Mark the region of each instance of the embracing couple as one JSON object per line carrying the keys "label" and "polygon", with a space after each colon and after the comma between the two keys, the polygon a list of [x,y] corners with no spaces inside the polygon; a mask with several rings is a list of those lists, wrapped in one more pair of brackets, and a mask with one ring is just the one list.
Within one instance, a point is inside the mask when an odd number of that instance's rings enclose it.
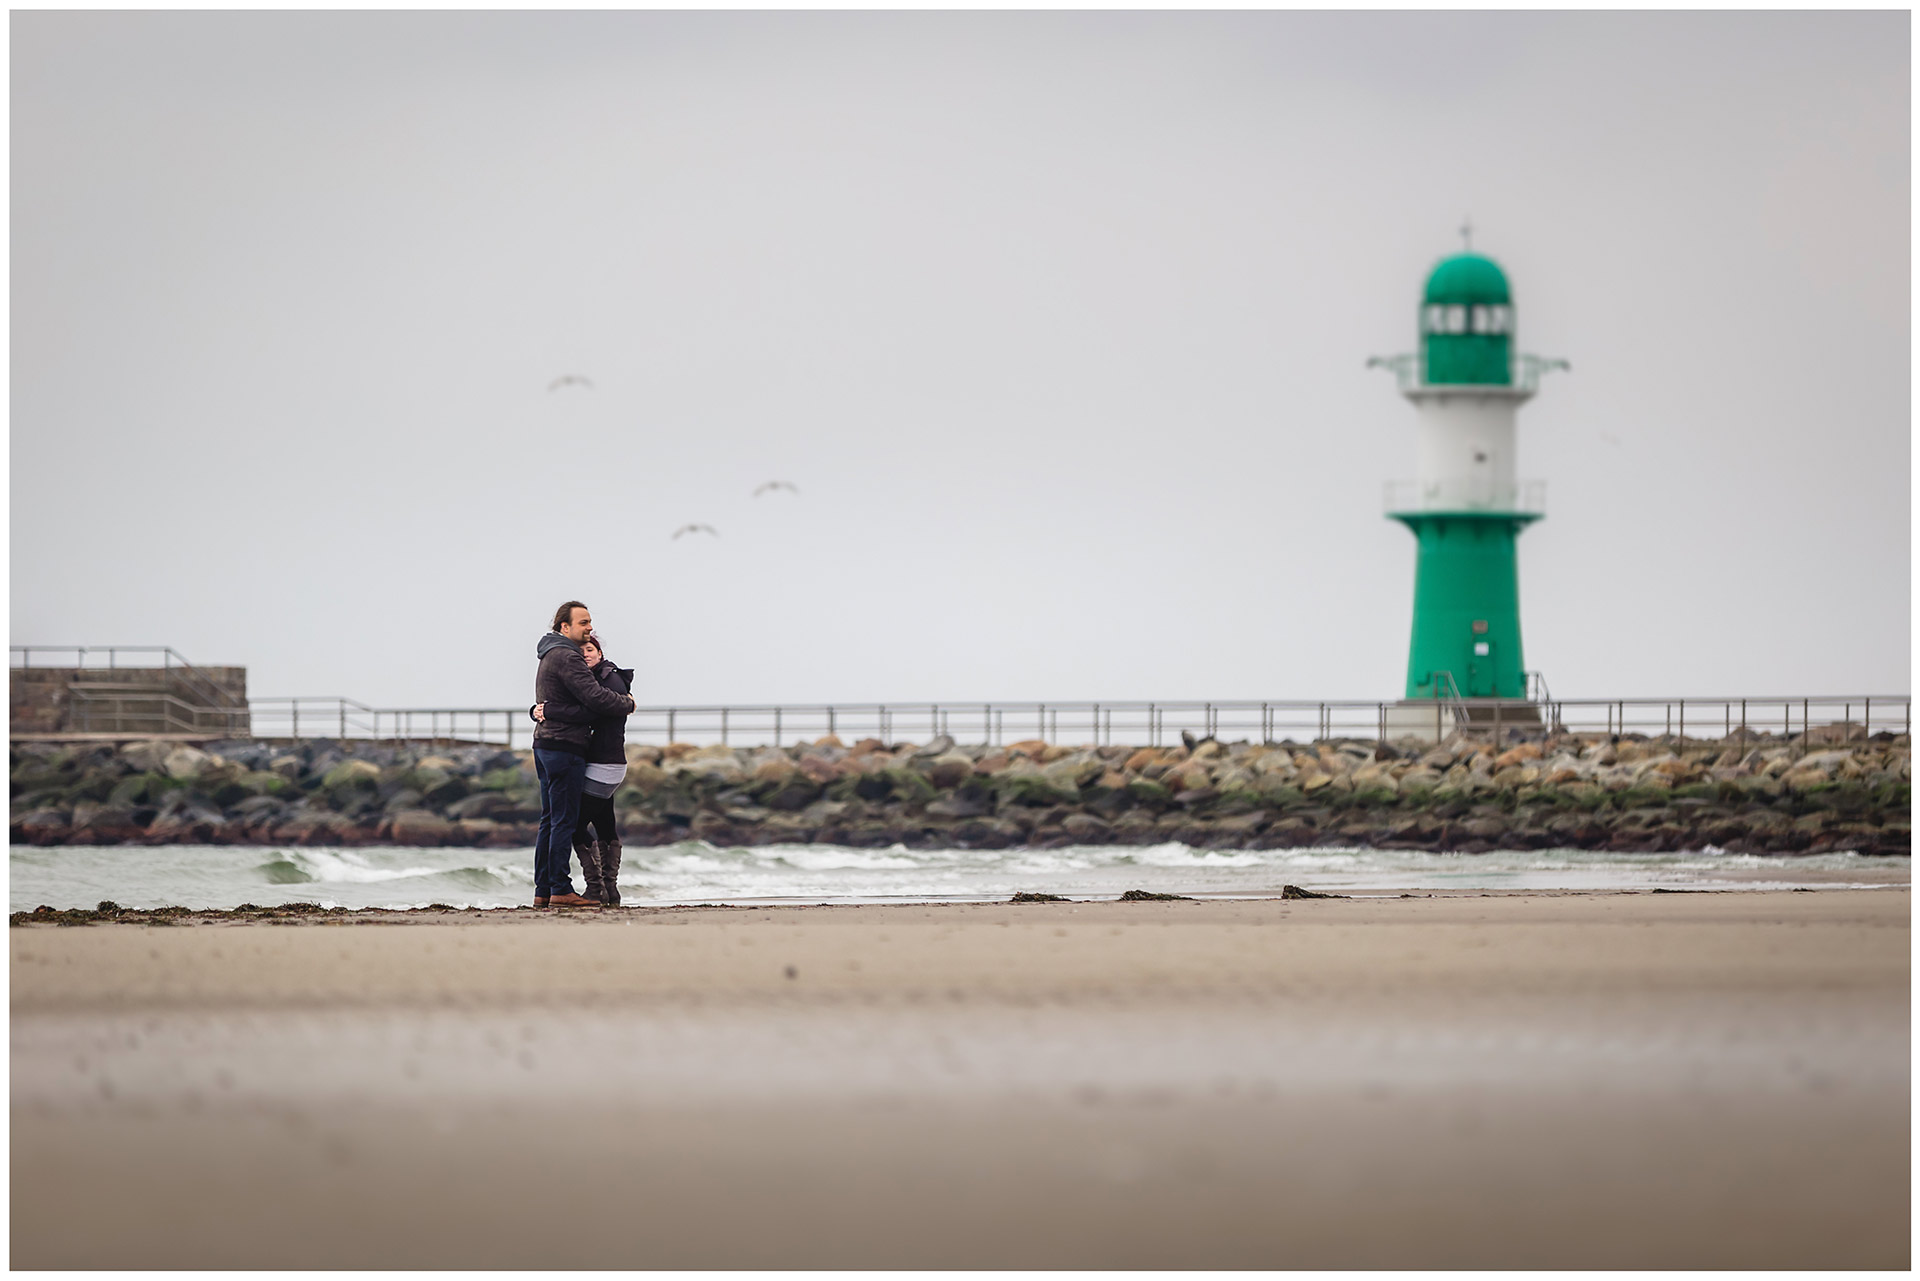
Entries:
{"label": "embracing couple", "polygon": [[[609,663],[593,630],[590,612],[582,602],[568,601],[557,609],[551,630],[537,644],[536,704],[528,710],[536,724],[533,743],[542,809],[535,854],[535,907],[594,907],[620,904],[617,880],[621,854],[612,800],[626,773],[625,721],[636,705],[630,693],[634,672]],[[585,887],[584,895],[574,894],[570,879],[569,852],[579,855]]]}

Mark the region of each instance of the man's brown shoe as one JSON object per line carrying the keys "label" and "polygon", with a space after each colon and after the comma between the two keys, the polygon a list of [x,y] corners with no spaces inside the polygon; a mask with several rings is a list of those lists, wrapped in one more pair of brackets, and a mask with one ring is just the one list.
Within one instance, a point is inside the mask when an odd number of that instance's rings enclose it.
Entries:
{"label": "man's brown shoe", "polygon": [[536,896],[533,901],[534,908],[543,908],[549,905],[549,896]]}
{"label": "man's brown shoe", "polygon": [[597,900],[572,893],[550,896],[548,902],[551,907],[599,907],[603,905]]}

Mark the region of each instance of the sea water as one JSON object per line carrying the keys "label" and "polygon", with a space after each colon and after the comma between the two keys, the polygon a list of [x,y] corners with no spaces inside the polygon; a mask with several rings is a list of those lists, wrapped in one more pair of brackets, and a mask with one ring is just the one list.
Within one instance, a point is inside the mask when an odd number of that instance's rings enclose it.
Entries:
{"label": "sea water", "polygon": [[[1910,885],[1910,858],[1834,853],[1803,857],[1753,856],[1707,850],[1632,854],[1570,850],[1501,851],[1471,854],[1322,847],[1254,851],[1199,849],[1176,843],[1147,846],[1076,846],[1049,850],[865,849],[813,844],[726,847],[688,840],[674,845],[626,848],[621,877],[623,898],[632,905],[764,902],[826,903],[997,900],[1025,890],[1096,900],[1136,889],[1204,897],[1276,897],[1287,884],[1343,895],[1581,890],[1860,888]],[[399,847],[143,846],[15,846],[10,857],[10,910],[91,907],[105,899],[129,908],[211,908],[303,902],[351,908],[425,906],[510,907],[531,903],[533,850]]]}

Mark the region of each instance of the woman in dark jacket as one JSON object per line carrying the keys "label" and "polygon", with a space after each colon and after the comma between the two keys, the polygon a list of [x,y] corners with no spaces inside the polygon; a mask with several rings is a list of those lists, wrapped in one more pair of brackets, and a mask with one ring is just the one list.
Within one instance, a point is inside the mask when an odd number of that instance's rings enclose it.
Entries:
{"label": "woman in dark jacket", "polygon": [[[588,725],[590,733],[580,815],[573,839],[585,883],[584,895],[613,907],[620,904],[617,878],[622,855],[612,798],[626,776],[625,715],[597,716],[571,701],[553,699],[529,709],[534,719]],[[602,686],[617,694],[630,694],[634,669],[620,669],[607,660],[598,638],[590,635],[582,643],[583,656],[591,673]]]}

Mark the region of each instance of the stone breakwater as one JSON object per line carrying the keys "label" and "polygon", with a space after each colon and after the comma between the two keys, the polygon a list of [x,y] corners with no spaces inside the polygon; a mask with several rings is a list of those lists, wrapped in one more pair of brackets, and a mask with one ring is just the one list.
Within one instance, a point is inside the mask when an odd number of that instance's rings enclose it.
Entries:
{"label": "stone breakwater", "polygon": [[[646,846],[697,838],[720,846],[815,842],[867,847],[980,848],[1181,842],[1197,848],[1271,848],[1318,845],[1467,852],[1537,847],[1663,852],[1714,847],[1731,852],[1907,854],[1910,848],[1910,740],[1905,734],[1839,740],[1781,741],[1758,736],[1715,742],[1564,734],[1501,749],[1456,737],[1434,746],[1353,741],[1268,745],[1206,741],[1171,747],[1071,746],[1029,741],[1003,746],[822,741],[789,747],[629,746],[629,775],[616,800],[625,841]],[[123,747],[13,744],[11,838],[17,844],[532,845],[540,806],[530,751],[318,740],[295,744],[142,742]]]}

